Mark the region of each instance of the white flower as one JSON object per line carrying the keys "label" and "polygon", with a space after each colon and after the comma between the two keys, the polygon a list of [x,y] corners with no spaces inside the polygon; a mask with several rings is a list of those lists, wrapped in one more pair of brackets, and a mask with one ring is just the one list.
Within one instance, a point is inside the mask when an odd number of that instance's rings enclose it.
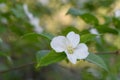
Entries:
{"label": "white flower", "polygon": [[57,52],[65,52],[67,56],[68,60],[74,64],[76,63],[77,59],[84,59],[89,55],[88,48],[86,45],[87,44],[81,43],[79,45],[80,40],[80,36],[72,31],[73,32],[69,32],[66,37],[64,36],[58,36],[52,39],[51,43],[51,47]]}
{"label": "white flower", "polygon": [[[92,28],[88,31],[92,34],[100,35],[99,34],[99,33],[96,28]],[[96,36],[96,38],[100,38],[100,36]]]}
{"label": "white flower", "polygon": [[98,35],[99,34],[97,30],[98,29],[92,28],[91,27],[90,32],[91,34],[95,34]]}
{"label": "white flower", "polygon": [[28,17],[30,21],[30,22],[34,27],[34,31],[38,33],[42,33],[43,32],[43,28],[39,25],[40,19],[37,18],[33,16],[33,14],[29,12],[27,4],[24,4],[23,6],[25,13]]}
{"label": "white flower", "polygon": [[119,9],[115,11],[115,17],[120,17],[120,9]]}

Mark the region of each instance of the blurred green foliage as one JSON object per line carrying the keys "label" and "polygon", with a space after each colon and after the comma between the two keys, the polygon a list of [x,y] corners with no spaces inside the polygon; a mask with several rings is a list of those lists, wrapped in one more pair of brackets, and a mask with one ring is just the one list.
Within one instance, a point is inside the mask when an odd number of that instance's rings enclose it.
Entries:
{"label": "blurred green foliage", "polygon": [[[120,75],[120,62],[119,64],[120,55],[118,54],[113,54],[116,53],[120,53],[118,52],[114,52],[120,49],[119,44],[120,46],[120,19],[119,17],[115,17],[114,12],[113,13],[114,5],[120,0],[50,0],[9,0],[0,0],[0,80],[29,80],[27,79],[34,80],[67,80],[65,79],[74,80],[119,80],[120,78],[119,73]],[[61,55],[63,56],[59,58],[56,57],[62,54],[57,55],[55,52],[50,52],[50,54],[47,54],[50,49],[51,51],[50,42],[51,40],[54,36],[59,35],[66,35],[69,31],[73,31],[81,35],[81,42],[85,42],[89,47],[89,51],[93,53],[98,53],[99,56],[104,60],[107,65],[109,69],[109,72],[107,72],[95,65],[93,66],[90,64],[82,68],[77,65],[75,65],[79,67],[71,67],[73,68],[67,67],[64,63],[64,62],[60,64],[54,64],[47,66],[49,67],[44,67],[37,71],[38,70],[34,67],[37,65],[36,62],[42,64],[42,65],[46,65],[60,61],[64,58],[65,58],[65,55]],[[31,24],[29,17],[26,14],[23,5],[27,3],[29,12],[36,18],[40,19],[39,24],[41,28],[43,28],[44,31],[38,34],[35,30],[35,26]],[[92,34],[91,35],[90,30],[94,28],[97,30],[99,34]],[[96,60],[96,56],[93,60],[93,61],[98,62],[100,61],[100,66],[105,64],[103,63],[105,62],[101,62],[101,58]],[[102,14],[102,10],[99,13],[99,9],[103,9],[103,13],[105,9],[106,10],[106,14]],[[47,59],[49,55],[52,58],[45,60]],[[40,57],[42,56],[46,58],[45,59]],[[43,55],[44,52],[47,56]],[[63,14],[64,12],[64,16],[60,16]],[[67,16],[71,17],[69,18],[65,17]],[[82,25],[83,21],[85,25]],[[83,26],[83,29],[81,29],[81,26]],[[44,2],[42,1],[46,1],[46,3]],[[77,25],[80,23],[81,25]],[[81,65],[85,65],[84,63]],[[101,20],[102,17],[102,22]],[[65,22],[68,21],[70,22]]]}

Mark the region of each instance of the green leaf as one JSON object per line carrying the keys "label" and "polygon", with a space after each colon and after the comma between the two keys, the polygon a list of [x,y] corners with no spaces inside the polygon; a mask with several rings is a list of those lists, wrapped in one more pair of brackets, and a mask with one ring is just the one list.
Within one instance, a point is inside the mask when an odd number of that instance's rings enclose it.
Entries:
{"label": "green leaf", "polygon": [[9,54],[5,52],[1,51],[0,52],[0,56],[9,56]]}
{"label": "green leaf", "polygon": [[51,39],[46,35],[44,34],[30,33],[24,35],[18,40],[21,41],[22,41],[28,44],[28,43],[31,44],[39,42],[39,43],[44,44],[44,43],[49,44]]}
{"label": "green leaf", "polygon": [[77,9],[73,8],[70,8],[67,13],[68,14],[70,14],[74,16],[79,16],[85,13],[87,11],[81,11]]}
{"label": "green leaf", "polygon": [[115,29],[111,28],[106,25],[100,25],[96,27],[98,31],[98,32],[103,33],[107,33],[118,34],[118,31]]}
{"label": "green leaf", "polygon": [[120,29],[120,19],[114,17],[112,18],[113,24],[114,24],[116,28]]}
{"label": "green leaf", "polygon": [[40,55],[38,56],[40,57],[36,57],[41,59],[36,59],[38,60],[37,67],[37,68],[41,66],[46,66],[60,61],[66,58],[66,57],[65,53],[57,53],[54,51],[52,51],[48,53],[47,52],[44,54],[48,54],[46,55],[41,58],[41,56],[43,53],[40,54],[41,53],[37,54],[37,56]]}
{"label": "green leaf", "polygon": [[88,23],[94,25],[98,25],[98,23],[99,23],[97,18],[93,15],[89,13],[85,13],[80,16],[86,23]]}
{"label": "green leaf", "polygon": [[108,67],[105,63],[102,58],[96,55],[97,54],[90,53],[86,59],[87,61],[93,63],[107,71],[108,71]]}
{"label": "green leaf", "polygon": [[21,37],[19,37],[21,38],[16,41],[16,47],[20,47],[25,46],[23,47],[28,46],[26,49],[29,48],[31,48],[38,51],[38,50],[42,49],[41,50],[49,49],[47,50],[52,49],[50,47],[50,43],[51,39],[46,35],[42,33],[41,34],[33,33],[30,33],[26,34]]}
{"label": "green leaf", "polygon": [[24,35],[19,39],[28,39],[34,41],[34,40],[36,41],[40,40],[37,38],[42,37],[43,37],[49,40],[50,40],[50,38],[44,34],[31,33],[29,33]]}
{"label": "green leaf", "polygon": [[85,35],[81,35],[80,39],[80,43],[81,42],[85,43],[92,40],[96,38],[97,35],[93,34],[83,34]]}
{"label": "green leaf", "polygon": [[52,40],[54,36],[55,35],[50,34],[52,33],[45,32],[41,34],[44,36],[45,36],[50,40]]}
{"label": "green leaf", "polygon": [[72,8],[70,8],[67,13],[68,14],[70,14],[74,16],[80,16],[86,23],[94,25],[98,25],[99,21],[98,20],[94,15],[90,13],[85,11],[79,10]]}
{"label": "green leaf", "polygon": [[39,63],[42,58],[47,55],[50,51],[48,50],[41,50],[37,52],[36,57],[37,63]]}
{"label": "green leaf", "polygon": [[69,26],[69,27],[63,29],[61,33],[63,34],[61,35],[67,35],[70,31],[74,31],[75,33],[80,34],[80,31],[74,27],[73,26]]}

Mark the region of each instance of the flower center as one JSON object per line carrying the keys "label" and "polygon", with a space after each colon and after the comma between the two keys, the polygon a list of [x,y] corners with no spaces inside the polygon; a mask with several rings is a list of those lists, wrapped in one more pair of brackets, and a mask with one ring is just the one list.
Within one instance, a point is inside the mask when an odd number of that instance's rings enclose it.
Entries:
{"label": "flower center", "polygon": [[75,49],[71,46],[69,46],[68,45],[67,50],[69,54],[73,54],[74,50]]}

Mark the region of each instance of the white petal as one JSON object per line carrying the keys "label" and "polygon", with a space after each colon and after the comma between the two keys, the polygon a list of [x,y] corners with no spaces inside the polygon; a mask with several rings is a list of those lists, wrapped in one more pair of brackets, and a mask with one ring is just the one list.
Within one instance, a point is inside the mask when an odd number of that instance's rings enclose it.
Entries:
{"label": "white petal", "polygon": [[80,41],[80,36],[72,31],[73,32],[69,32],[67,35],[67,37],[74,49],[79,43]]}
{"label": "white petal", "polygon": [[66,50],[65,52],[66,54],[68,59],[71,63],[76,64],[77,59],[75,55],[73,54],[69,54]]}
{"label": "white petal", "polygon": [[89,55],[88,48],[86,45],[87,44],[82,43],[78,45],[74,52],[75,56],[78,58],[76,59],[84,59]]}
{"label": "white petal", "polygon": [[57,36],[59,37],[54,37],[51,42],[50,44],[53,49],[57,52],[62,52],[66,50],[66,46],[68,41],[67,40],[64,36]]}

